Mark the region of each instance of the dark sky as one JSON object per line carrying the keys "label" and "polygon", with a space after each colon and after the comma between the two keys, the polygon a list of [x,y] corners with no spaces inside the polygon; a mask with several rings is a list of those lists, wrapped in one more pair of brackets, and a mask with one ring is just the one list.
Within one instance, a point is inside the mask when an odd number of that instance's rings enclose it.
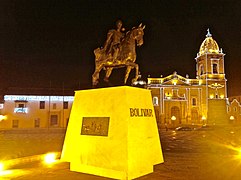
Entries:
{"label": "dark sky", "polygon": [[[91,76],[94,70],[94,57],[93,50],[98,47],[102,46],[106,38],[108,30],[115,27],[115,20],[121,19],[125,28],[128,30],[142,22],[146,26],[143,46],[137,48],[137,62],[140,66],[141,73],[145,78],[149,74],[153,77],[159,77],[161,74],[167,76],[175,71],[182,76],[189,74],[190,78],[195,78],[195,58],[202,42],[205,38],[207,28],[209,28],[213,36],[226,55],[225,57],[226,77],[228,80],[228,92],[229,96],[236,95],[241,95],[241,4],[239,0],[234,1],[232,0],[208,0],[170,0],[122,1],[111,0],[107,1],[69,0],[64,1],[58,0],[0,0],[0,75],[1,87],[48,87],[51,81],[52,86],[62,87],[63,82],[66,87],[77,88],[88,88],[91,84]],[[115,70],[110,80],[119,82],[124,70]]]}

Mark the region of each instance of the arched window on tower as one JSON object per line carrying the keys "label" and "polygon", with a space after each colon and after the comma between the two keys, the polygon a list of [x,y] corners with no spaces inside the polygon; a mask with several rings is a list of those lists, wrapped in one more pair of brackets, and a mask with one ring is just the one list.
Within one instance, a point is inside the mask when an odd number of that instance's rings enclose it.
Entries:
{"label": "arched window on tower", "polygon": [[197,106],[197,99],[196,98],[192,98],[192,106]]}
{"label": "arched window on tower", "polygon": [[213,74],[218,74],[218,65],[215,63],[212,64]]}
{"label": "arched window on tower", "polygon": [[204,73],[204,69],[203,65],[200,65],[200,75],[203,75]]}

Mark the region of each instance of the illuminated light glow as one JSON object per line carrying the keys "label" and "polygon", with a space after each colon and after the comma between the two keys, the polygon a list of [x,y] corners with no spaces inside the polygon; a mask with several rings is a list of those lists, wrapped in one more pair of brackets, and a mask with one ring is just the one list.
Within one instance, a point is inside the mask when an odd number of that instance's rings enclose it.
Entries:
{"label": "illuminated light glow", "polygon": [[0,121],[8,119],[7,118],[7,116],[5,115],[0,115]]}
{"label": "illuminated light glow", "polygon": [[234,116],[230,116],[230,120],[234,120],[235,119]]}
{"label": "illuminated light glow", "polygon": [[221,96],[220,94],[220,98],[222,98],[223,100],[224,96],[223,93]]}
{"label": "illuminated light glow", "polygon": [[137,81],[136,81],[132,84],[136,85],[140,84],[141,85],[145,85],[147,83],[145,81],[141,80]]}
{"label": "illuminated light glow", "polygon": [[16,95],[5,95],[4,98],[5,101],[50,101],[48,100],[53,101],[62,101],[60,102],[67,101],[73,101],[74,99],[74,97],[72,96],[32,96]]}
{"label": "illuminated light glow", "polygon": [[8,170],[0,171],[0,179],[14,179],[14,178],[26,175],[31,173],[33,172],[29,170],[15,169],[13,170]]}
{"label": "illuminated light glow", "polygon": [[236,152],[236,156],[235,154],[234,159],[241,160],[241,148],[239,147],[234,147],[230,145],[226,145],[227,148],[232,150]]}
{"label": "illuminated light glow", "polygon": [[14,108],[14,113],[28,113],[28,108]]}
{"label": "illuminated light glow", "polygon": [[202,116],[202,120],[206,120],[206,117],[204,116]]}
{"label": "illuminated light glow", "polygon": [[199,80],[199,85],[201,85],[202,84],[202,80]]}
{"label": "illuminated light glow", "polygon": [[177,84],[177,80],[173,80],[172,82],[174,86],[175,85]]}
{"label": "illuminated light glow", "polygon": [[138,82],[142,85],[146,84],[145,81],[140,81]]}
{"label": "illuminated light glow", "polygon": [[32,171],[19,169],[9,170],[8,167],[9,169],[9,164],[13,165],[16,164],[16,159],[12,159],[14,160],[3,161],[5,162],[0,162],[0,179],[14,179],[16,177],[21,176],[32,173]]}
{"label": "illuminated light glow", "polygon": [[237,159],[241,160],[241,148],[235,148],[235,150],[236,150],[238,154],[236,156]]}
{"label": "illuminated light glow", "polygon": [[210,99],[213,99],[214,97],[214,95],[212,93],[210,96]]}
{"label": "illuminated light glow", "polygon": [[0,164],[0,172],[4,170],[4,165],[1,161]]}
{"label": "illuminated light glow", "polygon": [[165,94],[165,95],[167,99],[171,99],[172,98],[172,94],[166,93]]}
{"label": "illuminated light glow", "polygon": [[175,115],[174,117],[173,115],[171,118],[172,121],[175,121],[176,119]]}
{"label": "illuminated light glow", "polygon": [[215,84],[208,85],[208,87],[215,89],[223,88],[225,86],[217,83],[213,83]]}
{"label": "illuminated light glow", "polygon": [[7,176],[13,173],[12,170],[7,170],[5,171],[0,171],[0,177],[3,176]]}
{"label": "illuminated light glow", "polygon": [[56,159],[56,155],[57,157],[56,153],[49,153],[45,155],[44,158],[44,162],[47,164],[51,164],[56,162],[57,160]]}

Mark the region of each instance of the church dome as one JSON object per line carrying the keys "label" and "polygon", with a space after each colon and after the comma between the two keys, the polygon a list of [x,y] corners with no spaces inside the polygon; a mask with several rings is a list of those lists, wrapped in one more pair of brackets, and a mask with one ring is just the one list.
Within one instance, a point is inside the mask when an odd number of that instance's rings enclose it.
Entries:
{"label": "church dome", "polygon": [[211,33],[210,33],[209,29],[207,30],[208,32],[205,39],[202,43],[200,47],[199,54],[200,56],[206,53],[219,53],[219,47],[217,43],[212,37]]}

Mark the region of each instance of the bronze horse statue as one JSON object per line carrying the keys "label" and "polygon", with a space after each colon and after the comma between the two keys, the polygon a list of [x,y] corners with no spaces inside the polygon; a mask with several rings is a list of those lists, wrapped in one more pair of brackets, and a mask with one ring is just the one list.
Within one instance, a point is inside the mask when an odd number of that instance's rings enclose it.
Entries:
{"label": "bronze horse statue", "polygon": [[135,71],[135,76],[132,80],[132,83],[136,81],[137,81],[139,73],[139,68],[138,64],[135,63],[136,59],[136,45],[140,47],[143,43],[143,39],[144,31],[143,31],[145,27],[141,24],[137,27],[133,27],[132,30],[128,31],[123,39],[120,44],[120,49],[118,53],[117,57],[114,61],[112,54],[108,54],[102,49],[98,48],[94,50],[95,58],[95,71],[92,76],[92,85],[95,86],[98,84],[99,80],[99,74],[102,69],[106,70],[104,80],[105,82],[109,82],[109,78],[112,72],[113,68],[120,68],[125,67],[127,68],[125,74],[124,84],[126,84],[131,69],[135,68],[136,72]]}

